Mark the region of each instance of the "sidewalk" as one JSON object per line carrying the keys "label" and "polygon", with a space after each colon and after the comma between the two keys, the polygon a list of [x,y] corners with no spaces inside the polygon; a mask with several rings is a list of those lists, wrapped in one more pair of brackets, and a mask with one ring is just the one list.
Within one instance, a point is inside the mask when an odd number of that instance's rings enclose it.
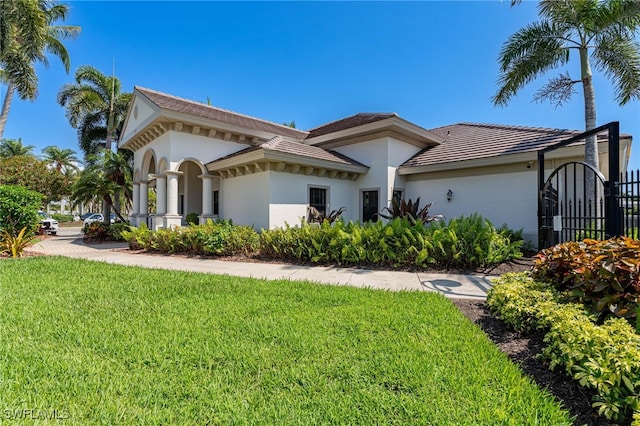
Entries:
{"label": "sidewalk", "polygon": [[439,292],[450,298],[461,298],[485,300],[487,291],[492,285],[490,280],[491,276],[446,274],[418,272],[386,271],[353,268],[317,267],[283,264],[238,262],[209,259],[191,259],[182,257],[165,255],[134,254],[121,249],[128,247],[126,243],[112,243],[89,245],[83,243],[80,228],[64,228],[60,227],[57,235],[44,240],[26,250],[32,252],[106,262],[116,264],[161,269],[188,271],[268,279],[306,280],[333,285],[347,285],[355,287],[381,289],[395,291],[403,290],[432,291]]}

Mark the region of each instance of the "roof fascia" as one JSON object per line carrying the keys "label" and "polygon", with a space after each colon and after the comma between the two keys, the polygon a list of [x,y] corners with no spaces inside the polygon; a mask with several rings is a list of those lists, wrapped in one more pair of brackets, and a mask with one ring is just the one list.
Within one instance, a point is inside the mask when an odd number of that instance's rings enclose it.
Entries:
{"label": "roof fascia", "polygon": [[261,148],[257,150],[229,158],[208,163],[206,166],[209,171],[213,171],[236,167],[260,161],[265,161],[284,162],[319,168],[323,168],[356,173],[366,173],[369,167],[347,164],[345,164],[292,154],[275,151]]}
{"label": "roof fascia", "polygon": [[417,142],[417,146],[425,147],[431,145],[436,145],[444,141],[443,138],[399,117],[396,116],[346,129],[311,138],[305,140],[305,144],[327,147],[341,146],[351,144],[351,139],[364,135],[372,133],[376,133],[385,130],[392,130],[409,137]]}
{"label": "roof fascia", "polygon": [[[408,175],[441,171],[458,170],[469,168],[486,167],[511,164],[520,162],[537,161],[537,150],[522,153],[503,155],[477,159],[417,166],[405,166],[398,168],[399,175]],[[544,157],[547,159],[555,159],[579,157],[584,155],[584,144],[577,144],[565,147],[553,152],[549,153]],[[599,142],[599,147],[606,145],[606,142]],[[599,148],[600,153],[606,152]]]}

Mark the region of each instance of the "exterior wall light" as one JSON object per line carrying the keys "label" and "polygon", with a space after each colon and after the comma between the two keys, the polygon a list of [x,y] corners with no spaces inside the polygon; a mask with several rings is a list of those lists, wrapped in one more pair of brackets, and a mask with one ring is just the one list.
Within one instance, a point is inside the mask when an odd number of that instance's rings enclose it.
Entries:
{"label": "exterior wall light", "polygon": [[450,188],[447,192],[446,197],[447,195],[447,201],[450,202],[453,197],[453,193],[451,189]]}

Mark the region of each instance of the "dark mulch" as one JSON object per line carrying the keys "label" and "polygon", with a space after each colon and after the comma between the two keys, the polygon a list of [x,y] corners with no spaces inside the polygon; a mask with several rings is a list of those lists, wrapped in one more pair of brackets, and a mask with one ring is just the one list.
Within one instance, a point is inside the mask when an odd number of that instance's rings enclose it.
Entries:
{"label": "dark mulch", "polygon": [[505,323],[491,315],[484,302],[464,299],[452,299],[452,301],[466,317],[479,326],[496,345],[505,353],[540,387],[546,389],[558,399],[576,418],[574,425],[612,425],[609,421],[598,416],[596,411],[591,406],[593,392],[579,386],[576,382],[565,375],[564,371],[558,369],[551,371],[546,361],[538,357],[544,346],[542,333],[533,333],[525,335],[512,331]]}

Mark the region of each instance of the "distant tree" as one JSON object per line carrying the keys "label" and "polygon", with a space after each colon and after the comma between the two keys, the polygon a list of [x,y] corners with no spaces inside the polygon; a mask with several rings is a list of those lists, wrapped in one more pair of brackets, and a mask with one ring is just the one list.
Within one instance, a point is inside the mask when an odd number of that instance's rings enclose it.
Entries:
{"label": "distant tree", "polygon": [[282,125],[292,128],[294,128],[295,130],[296,126],[295,121],[290,121],[292,122],[286,122],[282,123]]}
{"label": "distant tree", "polygon": [[118,139],[123,126],[129,103],[132,97],[132,93],[121,93],[121,81],[114,76],[108,76],[91,66],[86,65],[79,67],[75,74],[75,84],[65,84],[58,93],[57,100],[60,105],[66,108],[66,115],[72,127],[78,130],[79,144],[87,162],[92,158],[96,158],[102,147],[111,150],[113,141]]}
{"label": "distant tree", "polygon": [[43,194],[45,205],[51,201],[57,201],[71,194],[71,178],[65,175],[54,168],[48,167],[47,163],[31,155],[20,155],[0,159],[0,184],[5,185],[19,185]]}
{"label": "distant tree", "polygon": [[7,90],[0,113],[0,138],[2,137],[7,120],[14,92],[23,100],[34,100],[37,95],[38,78],[35,69],[35,64],[39,62],[48,66],[47,52],[60,58],[68,73],[70,66],[69,55],[61,40],[73,37],[80,31],[80,27],[54,25],[55,21],[65,21],[68,11],[68,7],[51,0],[5,0],[0,2],[0,61],[0,83],[7,84]]}
{"label": "distant tree", "polygon": [[[633,0],[544,0],[539,3],[540,20],[521,29],[511,36],[503,46],[499,56],[500,70],[499,89],[493,100],[495,105],[505,106],[508,102],[521,88],[543,74],[568,64],[571,58],[570,52],[575,52],[579,58],[580,78],[571,78],[568,72],[550,80],[535,96],[536,100],[549,100],[560,106],[575,93],[574,85],[581,84],[583,89],[586,131],[597,127],[596,118],[595,95],[592,78],[592,67],[604,73],[615,85],[617,102],[622,106],[633,99],[640,99],[640,49],[634,37],[640,21],[640,2]],[[599,169],[598,149],[595,136],[586,139],[584,161]],[[518,4],[519,0],[513,0],[511,4]]]}
{"label": "distant tree", "polygon": [[35,146],[31,145],[23,145],[21,137],[20,139],[0,139],[0,159],[4,159],[19,156],[32,156]]}
{"label": "distant tree", "polygon": [[44,155],[44,160],[49,164],[56,168],[60,172],[64,172],[70,169],[78,170],[78,163],[79,161],[74,150],[70,149],[62,149],[56,146],[48,146],[41,151]]}

